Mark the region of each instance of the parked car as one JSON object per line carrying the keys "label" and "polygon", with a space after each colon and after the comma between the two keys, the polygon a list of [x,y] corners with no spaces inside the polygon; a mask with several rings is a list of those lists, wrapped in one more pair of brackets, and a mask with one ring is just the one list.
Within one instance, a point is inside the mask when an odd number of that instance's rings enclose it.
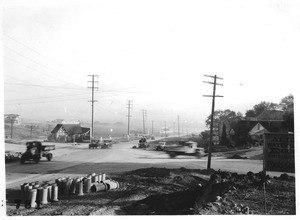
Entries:
{"label": "parked car", "polygon": [[138,148],[146,148],[147,146],[147,141],[145,137],[144,137],[140,139],[138,144]]}
{"label": "parked car", "polygon": [[106,139],[101,141],[99,140],[92,140],[89,145],[89,149],[98,149],[96,148],[103,149],[107,149],[112,147],[113,145],[113,140],[109,139]]}
{"label": "parked car", "polygon": [[106,139],[108,140],[102,140],[104,141],[100,142],[100,145],[102,149],[112,148],[113,144],[113,141],[110,139]]}
{"label": "parked car", "polygon": [[92,140],[89,145],[89,149],[96,149],[101,147],[100,144],[100,140]]}

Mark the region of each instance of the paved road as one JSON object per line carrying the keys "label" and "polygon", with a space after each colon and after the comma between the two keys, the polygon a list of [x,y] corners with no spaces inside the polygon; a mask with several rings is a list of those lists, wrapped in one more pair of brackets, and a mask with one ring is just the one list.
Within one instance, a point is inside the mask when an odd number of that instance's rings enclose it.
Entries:
{"label": "paved road", "polygon": [[[52,161],[47,161],[46,158],[42,159],[38,165],[33,162],[27,162],[22,165],[19,163],[10,163],[6,164],[6,188],[19,188],[21,183],[33,181],[53,180],[58,177],[75,176],[84,176],[90,173],[107,173],[107,174],[123,172],[140,168],[155,167],[178,168],[182,167],[196,169],[206,169],[207,163],[207,156],[200,159],[190,156],[179,156],[171,160],[166,153],[158,151],[151,151],[139,149],[132,149],[132,146],[137,144],[137,141],[133,142],[121,143],[116,144],[110,149],[88,149],[88,144],[82,144],[78,146],[73,146],[70,144],[56,144],[56,150],[53,151],[54,156]],[[258,160],[232,160],[212,157],[211,168],[231,171],[241,173],[245,173],[249,171],[258,172],[262,170],[262,161]],[[24,146],[7,145],[6,150],[14,148],[14,150],[21,148],[19,151],[24,151]]]}

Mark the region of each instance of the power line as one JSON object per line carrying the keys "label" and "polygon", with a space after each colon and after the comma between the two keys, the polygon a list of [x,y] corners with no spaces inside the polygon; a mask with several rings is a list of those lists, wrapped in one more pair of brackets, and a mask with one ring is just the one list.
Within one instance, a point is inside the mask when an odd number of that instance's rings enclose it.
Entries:
{"label": "power line", "polygon": [[23,102],[15,103],[8,103],[5,105],[14,105],[19,104],[23,105],[32,104],[39,104],[41,103],[46,104],[54,102],[64,102],[68,101],[81,100],[86,100],[86,98],[75,98],[71,99],[70,98],[66,99],[58,100],[53,100],[47,101],[47,100],[32,102],[21,103]]}
{"label": "power line", "polygon": [[211,114],[210,131],[210,139],[208,151],[209,153],[208,158],[207,169],[210,169],[211,167],[211,151],[212,145],[213,127],[214,112],[215,104],[215,97],[222,97],[224,96],[216,95],[215,96],[216,86],[217,85],[223,86],[223,84],[221,84],[217,83],[217,79],[223,80],[224,79],[216,76],[218,75],[211,76],[213,75],[205,75],[205,77],[209,77],[215,79],[213,80],[215,81],[211,82],[204,81],[204,83],[213,84],[213,95],[202,95],[205,97],[212,97],[212,109]]}
{"label": "power line", "polygon": [[10,85],[16,85],[23,86],[38,87],[46,88],[61,89],[67,89],[76,90],[80,90],[82,91],[86,89],[82,88],[83,89],[69,87],[57,86],[48,86],[35,84],[25,83],[14,83],[6,82],[3,84]]}
{"label": "power line", "polygon": [[60,94],[60,96],[44,97],[29,98],[25,99],[21,98],[23,99],[15,99],[5,100],[5,102],[14,102],[25,101],[40,100],[44,100],[45,102],[45,99],[53,99],[60,98],[68,96],[73,96],[71,97],[75,96],[88,95],[85,93],[83,94],[72,94],[61,96]]}
{"label": "power line", "polygon": [[75,72],[80,73],[76,71],[56,61],[42,54],[34,49],[15,39],[5,33],[3,33],[3,35],[15,42],[30,50],[31,51],[32,51],[42,57],[49,60],[50,61],[57,64],[58,65],[59,65],[64,68],[71,70],[73,72]]}
{"label": "power line", "polygon": [[[51,71],[60,74],[58,75],[63,75],[63,73],[59,72],[58,71],[51,68],[32,59],[33,58],[30,58],[12,49],[6,46],[3,47],[5,47],[17,54],[22,57],[29,60],[34,63],[47,69]],[[72,84],[72,83],[66,81],[60,78],[55,77],[56,79],[67,82],[68,84]],[[74,85],[76,86],[78,85],[73,84]],[[52,74],[51,77],[53,77]],[[47,75],[49,75],[48,73]]]}
{"label": "power line", "polygon": [[69,82],[58,78],[53,76],[50,74],[44,73],[46,72],[42,72],[38,70],[36,70],[36,69],[26,65],[16,60],[6,56],[2,56],[5,58],[11,61],[12,62],[17,63],[17,64],[25,66],[27,68],[42,74],[44,75],[45,74],[49,76],[54,79],[61,81],[63,81],[69,84],[70,84]]}

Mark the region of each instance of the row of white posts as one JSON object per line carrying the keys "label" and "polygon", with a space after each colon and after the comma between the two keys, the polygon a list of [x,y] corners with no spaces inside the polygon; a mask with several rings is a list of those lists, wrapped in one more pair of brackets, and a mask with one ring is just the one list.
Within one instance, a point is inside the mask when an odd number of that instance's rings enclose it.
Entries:
{"label": "row of white posts", "polygon": [[106,179],[106,174],[99,173],[101,174],[92,173],[84,177],[75,177],[57,178],[54,183],[49,181],[46,181],[42,183],[36,182],[27,183],[21,184],[21,196],[22,200],[24,200],[26,205],[33,208],[38,206],[40,204],[46,204],[49,202],[57,202],[59,197],[61,196],[76,195],[81,196],[85,194],[85,193],[106,191],[115,189],[119,188],[119,183],[116,181],[110,179]]}

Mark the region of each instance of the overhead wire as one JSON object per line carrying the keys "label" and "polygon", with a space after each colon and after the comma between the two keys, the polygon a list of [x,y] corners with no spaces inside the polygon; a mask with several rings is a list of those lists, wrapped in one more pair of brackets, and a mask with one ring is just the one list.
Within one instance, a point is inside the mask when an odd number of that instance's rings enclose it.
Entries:
{"label": "overhead wire", "polygon": [[71,70],[73,72],[75,72],[80,73],[78,72],[77,71],[70,68],[60,63],[55,60],[48,57],[34,49],[23,43],[17,40],[9,35],[5,33],[3,33],[4,36],[19,44],[28,49],[39,55],[44,58],[47,59],[52,62],[57,64],[58,65],[59,65],[64,68]]}
{"label": "overhead wire", "polygon": [[61,75],[62,73],[57,71],[57,70],[51,68],[45,65],[38,62],[31,58],[20,53],[13,49],[12,49],[9,47],[5,45],[4,46],[4,47],[15,53],[20,56],[31,61],[32,62],[49,70],[53,72],[57,73]]}

